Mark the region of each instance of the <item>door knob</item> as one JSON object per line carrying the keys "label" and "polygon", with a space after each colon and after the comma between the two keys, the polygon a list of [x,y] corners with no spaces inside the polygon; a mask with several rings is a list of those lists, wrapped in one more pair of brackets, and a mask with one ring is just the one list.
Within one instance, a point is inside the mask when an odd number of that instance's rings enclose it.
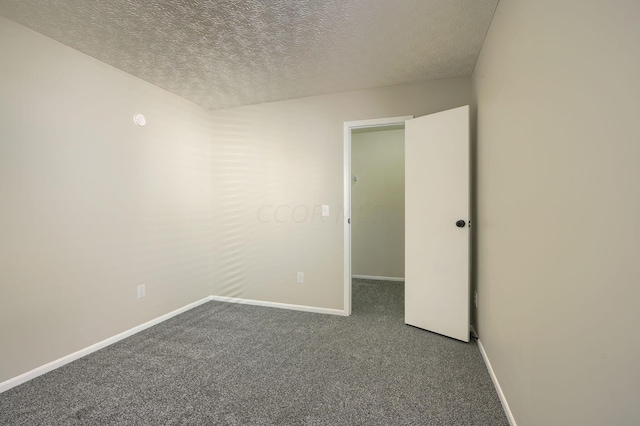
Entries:
{"label": "door knob", "polygon": [[465,226],[465,221],[463,220],[460,220],[456,221],[456,226],[460,228],[466,227]]}

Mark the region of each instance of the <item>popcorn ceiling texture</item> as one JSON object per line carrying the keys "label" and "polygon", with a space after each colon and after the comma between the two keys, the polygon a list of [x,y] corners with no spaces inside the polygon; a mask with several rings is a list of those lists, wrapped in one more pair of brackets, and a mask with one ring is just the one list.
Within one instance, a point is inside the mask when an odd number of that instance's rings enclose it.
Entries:
{"label": "popcorn ceiling texture", "polygon": [[207,109],[217,109],[336,92],[466,75],[471,75],[498,0],[303,0],[291,1],[253,0],[242,1],[198,0],[0,0],[0,15],[12,20],[193,102]]}

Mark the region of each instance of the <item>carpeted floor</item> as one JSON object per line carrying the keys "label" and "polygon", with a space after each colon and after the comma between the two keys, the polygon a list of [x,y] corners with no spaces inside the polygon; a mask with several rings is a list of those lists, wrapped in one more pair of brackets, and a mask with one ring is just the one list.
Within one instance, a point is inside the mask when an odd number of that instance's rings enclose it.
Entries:
{"label": "carpeted floor", "polygon": [[104,424],[143,425],[460,425],[509,425],[475,342],[463,343],[403,324],[403,283],[353,280],[353,316],[342,317],[244,305],[210,302],[54,371],[0,394],[0,425],[100,425]]}

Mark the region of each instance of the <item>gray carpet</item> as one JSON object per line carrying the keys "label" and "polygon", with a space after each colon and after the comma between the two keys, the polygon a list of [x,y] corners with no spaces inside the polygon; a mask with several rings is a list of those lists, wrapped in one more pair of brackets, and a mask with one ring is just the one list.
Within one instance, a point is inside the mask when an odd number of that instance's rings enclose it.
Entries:
{"label": "gray carpet", "polygon": [[403,324],[403,283],[353,280],[353,316],[342,317],[252,306],[210,302],[129,338],[8,391],[0,395],[0,425],[99,425],[103,424],[144,425],[464,425],[509,425],[475,342],[466,344]]}

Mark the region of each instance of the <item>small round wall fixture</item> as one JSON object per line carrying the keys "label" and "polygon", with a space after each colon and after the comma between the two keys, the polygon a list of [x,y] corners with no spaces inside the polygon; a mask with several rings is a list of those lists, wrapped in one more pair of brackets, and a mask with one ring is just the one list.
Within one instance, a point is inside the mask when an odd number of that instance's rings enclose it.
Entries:
{"label": "small round wall fixture", "polygon": [[135,124],[142,127],[146,125],[146,119],[144,115],[142,114],[135,114],[133,118]]}

